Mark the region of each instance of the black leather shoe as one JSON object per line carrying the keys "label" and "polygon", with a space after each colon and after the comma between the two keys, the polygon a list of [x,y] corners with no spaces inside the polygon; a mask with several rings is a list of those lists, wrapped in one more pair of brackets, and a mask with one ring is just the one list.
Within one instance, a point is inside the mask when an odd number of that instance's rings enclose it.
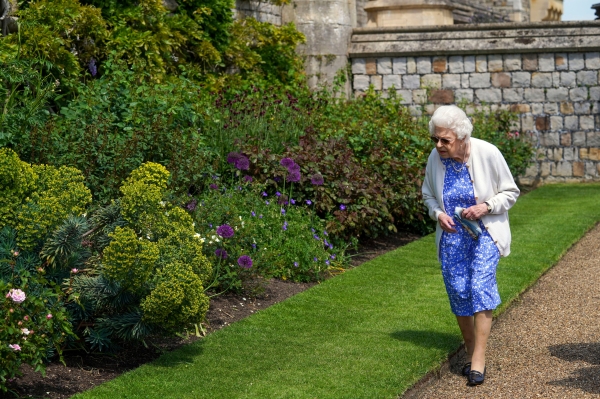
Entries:
{"label": "black leather shoe", "polygon": [[484,372],[480,374],[480,372],[475,370],[471,370],[468,376],[468,381],[467,385],[471,386],[475,386],[480,385],[484,383],[485,379],[486,368],[484,368]]}
{"label": "black leather shoe", "polygon": [[464,376],[468,377],[470,373],[471,369],[471,362],[466,362],[462,368],[461,374]]}

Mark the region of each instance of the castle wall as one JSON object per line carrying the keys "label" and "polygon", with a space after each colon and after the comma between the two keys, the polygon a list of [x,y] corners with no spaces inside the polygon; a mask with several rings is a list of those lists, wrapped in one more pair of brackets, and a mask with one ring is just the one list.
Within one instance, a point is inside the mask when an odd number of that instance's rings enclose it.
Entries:
{"label": "castle wall", "polygon": [[537,148],[537,154],[524,176],[519,177],[522,184],[600,180],[600,21],[581,22],[467,25],[421,29],[355,29],[349,51],[352,62],[353,88],[355,95],[359,95],[372,85],[375,90],[385,92],[395,90],[415,115],[430,114],[441,104],[465,101],[471,104],[466,110],[471,113],[483,107],[493,110],[508,109],[519,112],[519,120],[515,127],[532,140]]}

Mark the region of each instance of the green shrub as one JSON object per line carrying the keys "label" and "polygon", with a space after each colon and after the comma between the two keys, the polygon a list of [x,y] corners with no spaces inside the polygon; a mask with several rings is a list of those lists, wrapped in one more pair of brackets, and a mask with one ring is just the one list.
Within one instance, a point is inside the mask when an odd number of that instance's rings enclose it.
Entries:
{"label": "green shrub", "polygon": [[17,242],[19,247],[26,250],[31,250],[45,241],[48,234],[60,223],[70,215],[79,215],[83,213],[91,200],[91,193],[83,184],[83,176],[78,170],[68,167],[56,167],[45,165],[36,165],[32,166],[20,160],[14,151],[3,147],[0,151],[0,195],[5,199],[0,206],[0,227],[9,226],[18,231]]}
{"label": "green shrub", "polygon": [[516,178],[524,174],[526,169],[530,164],[534,156],[535,150],[530,140],[523,134],[513,128],[514,122],[519,119],[516,113],[505,110],[501,110],[491,113],[485,110],[481,110],[473,115],[473,136],[487,141],[497,146],[506,160],[512,174]]}
{"label": "green shrub", "polygon": [[33,254],[17,249],[16,232],[8,226],[0,229],[0,311],[4,316],[0,322],[0,391],[6,391],[8,382],[20,374],[19,368],[23,364],[28,364],[36,371],[44,373],[46,361],[57,354],[62,361],[62,348],[66,340],[73,337],[68,316],[63,304],[64,295],[55,283],[46,279],[39,258]]}
{"label": "green shrub", "polygon": [[37,130],[44,125],[49,115],[47,108],[48,104],[55,98],[55,82],[48,77],[44,78],[42,71],[50,68],[50,64],[42,61],[29,61],[16,59],[9,57],[3,61],[0,54],[0,102],[3,106],[3,112],[0,112],[0,147],[8,146],[18,149],[20,153],[29,153],[30,149],[23,149],[23,145],[28,144],[28,137],[31,130]]}
{"label": "green shrub", "polygon": [[204,293],[204,286],[212,271],[211,265],[202,252],[202,244],[195,232],[192,218],[184,210],[168,201],[170,194],[166,186],[170,175],[162,165],[151,163],[146,163],[132,172],[121,188],[122,196],[120,200],[98,210],[92,215],[86,239],[93,252],[98,254],[87,259],[85,271],[74,276],[72,283],[73,290],[78,293],[77,304],[71,307],[75,324],[86,326],[81,333],[93,349],[102,350],[112,349],[118,341],[142,340],[149,335],[159,333],[171,334],[183,331],[191,325],[202,321],[208,308],[208,298]]}

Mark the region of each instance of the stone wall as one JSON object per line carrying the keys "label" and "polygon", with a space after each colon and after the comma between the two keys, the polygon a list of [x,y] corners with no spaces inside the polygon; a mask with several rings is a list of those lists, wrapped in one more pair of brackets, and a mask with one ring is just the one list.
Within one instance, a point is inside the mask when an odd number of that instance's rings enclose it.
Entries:
{"label": "stone wall", "polygon": [[234,15],[237,18],[252,17],[261,22],[268,22],[278,26],[282,25],[282,7],[274,5],[268,1],[246,0],[236,0],[235,4]]}
{"label": "stone wall", "polygon": [[350,48],[354,92],[359,95],[371,85],[379,91],[395,90],[416,115],[424,112],[431,114],[439,104],[452,103],[464,100],[469,103],[468,112],[487,105],[492,111],[501,108],[519,112],[520,118],[516,127],[527,134],[537,147],[537,157],[520,181],[526,185],[540,182],[600,180],[600,23],[593,21],[586,22],[468,25],[435,28],[427,30],[411,29],[355,29]]}

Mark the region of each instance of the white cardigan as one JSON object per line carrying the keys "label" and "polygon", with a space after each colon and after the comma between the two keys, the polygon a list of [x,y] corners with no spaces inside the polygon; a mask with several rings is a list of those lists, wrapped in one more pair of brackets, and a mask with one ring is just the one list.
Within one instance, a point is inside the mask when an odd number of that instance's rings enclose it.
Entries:
{"label": "white cardigan", "polygon": [[[466,166],[469,172],[473,184],[476,203],[488,202],[492,209],[491,213],[482,217],[482,222],[498,248],[501,256],[508,256],[510,252],[511,235],[509,224],[508,211],[515,203],[520,193],[506,162],[498,148],[492,144],[476,138],[470,138],[471,152]],[[422,186],[423,199],[433,220],[437,220],[441,213],[453,214],[453,210],[446,212],[444,208],[443,191],[445,172],[445,168],[436,149],[431,152],[428,160],[425,179]],[[439,258],[439,244],[443,230],[438,222],[436,229],[436,242]]]}

